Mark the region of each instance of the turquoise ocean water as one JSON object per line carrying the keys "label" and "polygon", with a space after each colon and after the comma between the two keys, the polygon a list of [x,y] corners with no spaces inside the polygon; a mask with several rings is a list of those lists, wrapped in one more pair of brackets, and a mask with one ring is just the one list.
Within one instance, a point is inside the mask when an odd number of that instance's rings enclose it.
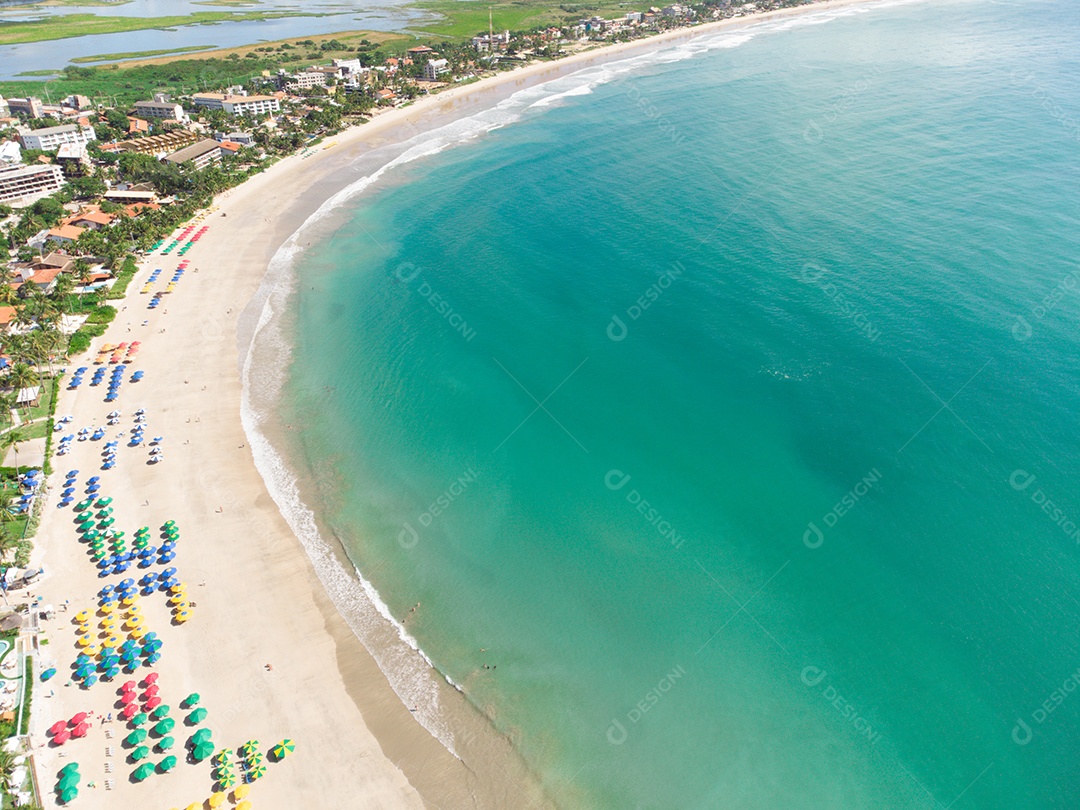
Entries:
{"label": "turquoise ocean water", "polygon": [[280,409],[318,475],[315,508],[343,539],[353,560],[437,667],[507,734],[563,806],[607,808],[1068,808],[1080,797],[1080,548],[1080,432],[1077,428],[1080,291],[1076,236],[1080,231],[1080,8],[1064,0],[1009,2],[946,1],[871,6],[724,34],[527,92],[490,133],[395,169],[346,205],[342,227],[298,258],[294,354]]}

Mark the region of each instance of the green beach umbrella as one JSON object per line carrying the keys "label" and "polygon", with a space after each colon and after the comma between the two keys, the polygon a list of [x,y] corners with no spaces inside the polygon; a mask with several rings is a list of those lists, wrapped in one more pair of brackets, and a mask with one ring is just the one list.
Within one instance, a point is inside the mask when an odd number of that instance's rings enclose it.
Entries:
{"label": "green beach umbrella", "polygon": [[223,748],[215,754],[215,760],[220,763],[226,763],[234,754],[234,750],[227,748]]}
{"label": "green beach umbrella", "polygon": [[137,745],[145,740],[147,736],[147,730],[139,728],[133,731],[127,736],[126,741],[129,745]]}
{"label": "green beach umbrella", "polygon": [[192,707],[197,705],[201,701],[201,697],[199,693],[192,693],[185,698],[183,702],[187,707]]}
{"label": "green beach umbrella", "polygon": [[96,503],[97,507],[107,507],[114,500],[110,497],[103,497],[98,499]]}
{"label": "green beach umbrella", "polygon": [[147,713],[139,713],[131,718],[130,722],[133,726],[137,727],[143,725],[149,719]]}
{"label": "green beach umbrella", "polygon": [[214,750],[213,744],[209,742],[200,742],[194,746],[192,752],[193,758],[197,761],[202,761],[211,755]]}
{"label": "green beach umbrella", "polygon": [[254,751],[247,755],[247,761],[249,765],[257,765],[262,763],[263,759],[263,754],[258,751]]}
{"label": "green beach umbrella", "polygon": [[227,776],[234,775],[231,766],[227,763],[220,763],[214,771],[214,777],[218,779]]}
{"label": "green beach umbrella", "polygon": [[136,536],[145,536],[149,535],[150,531],[149,527],[144,526],[141,527],[135,532]]}
{"label": "green beach umbrella", "polygon": [[132,774],[136,781],[142,781],[154,773],[154,766],[149,763],[144,763],[137,768]]}
{"label": "green beach umbrella", "polygon": [[250,740],[241,745],[241,750],[247,755],[257,752],[259,747],[259,742],[256,740]]}
{"label": "green beach umbrella", "polygon": [[165,521],[165,523],[163,524],[166,529],[170,528],[176,525],[176,521],[170,519],[170,520]]}
{"label": "green beach umbrella", "polygon": [[168,771],[175,767],[177,763],[177,758],[171,755],[166,757],[160,762],[158,767],[163,771]]}
{"label": "green beach umbrella", "polygon": [[196,742],[208,742],[212,735],[212,731],[208,728],[200,728],[193,734],[192,739]]}
{"label": "green beach umbrella", "polygon": [[170,706],[163,704],[154,709],[151,715],[155,720],[160,720],[168,716],[171,710]]}
{"label": "green beach umbrella", "polygon": [[59,779],[57,785],[57,790],[64,790],[78,785],[81,777],[77,772],[70,772],[62,775]]}
{"label": "green beach umbrella", "polygon": [[236,780],[235,776],[230,773],[225,775],[224,775],[218,779],[219,784],[224,788],[230,788],[236,784]]}
{"label": "green beach umbrella", "polygon": [[202,722],[207,717],[208,713],[205,708],[197,708],[187,716],[187,721],[191,724],[197,724]]}
{"label": "green beach umbrella", "polygon": [[113,512],[112,507],[104,507],[98,511],[97,515],[102,518],[109,517]]}
{"label": "green beach umbrella", "polygon": [[158,742],[158,748],[163,751],[171,748],[174,746],[175,742],[174,738],[170,736],[166,736]]}
{"label": "green beach umbrella", "polygon": [[170,718],[165,718],[155,725],[153,729],[156,734],[160,736],[168,734],[175,726],[175,721]]}
{"label": "green beach umbrella", "polygon": [[64,766],[61,770],[61,774],[65,774],[71,772],[77,773],[79,769],[79,766],[77,762],[70,762]]}
{"label": "green beach umbrella", "polygon": [[295,743],[290,739],[286,739],[271,748],[271,755],[276,759],[284,759],[287,755],[295,750]]}
{"label": "green beach umbrella", "polygon": [[112,531],[111,533],[113,538],[117,540],[122,540],[125,536],[125,531]]}
{"label": "green beach umbrella", "polygon": [[61,790],[59,794],[59,798],[62,803],[68,803],[78,796],[78,789],[74,787],[71,787],[65,790]]}
{"label": "green beach umbrella", "polygon": [[146,758],[150,752],[146,746],[141,745],[132,751],[131,756],[133,760],[138,761]]}
{"label": "green beach umbrella", "polygon": [[76,511],[81,513],[90,507],[92,502],[88,498],[76,504]]}
{"label": "green beach umbrella", "polygon": [[249,769],[247,773],[248,773],[249,778],[253,780],[261,778],[264,775],[266,771],[265,767],[261,765],[257,765]]}
{"label": "green beach umbrella", "polygon": [[100,526],[107,527],[112,525],[115,523],[115,519],[111,517],[108,517],[100,521]]}

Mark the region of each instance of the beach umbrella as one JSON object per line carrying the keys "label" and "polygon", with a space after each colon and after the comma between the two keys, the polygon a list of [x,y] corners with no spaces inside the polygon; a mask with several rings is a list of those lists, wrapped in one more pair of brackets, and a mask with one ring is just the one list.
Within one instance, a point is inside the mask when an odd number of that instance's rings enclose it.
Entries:
{"label": "beach umbrella", "polygon": [[193,747],[192,754],[193,758],[197,761],[201,761],[205,759],[213,753],[214,747],[212,743],[208,742],[201,742],[203,743],[198,743]]}
{"label": "beach umbrella", "polygon": [[214,759],[219,763],[227,763],[230,758],[234,755],[234,750],[227,748],[223,748],[215,754]]}
{"label": "beach umbrella", "polygon": [[145,712],[140,712],[131,717],[131,722],[135,727],[141,726],[148,721],[149,717]]}
{"label": "beach umbrella", "polygon": [[[153,684],[159,679],[159,673],[153,672],[146,675],[143,681],[148,684]],[[156,633],[152,632],[146,635],[146,640],[151,640],[156,637]]]}
{"label": "beach umbrella", "polygon": [[198,693],[191,693],[183,700],[183,704],[189,708],[198,705],[201,700],[201,695]]}
{"label": "beach umbrella", "polygon": [[154,726],[153,730],[158,736],[163,736],[169,733],[175,726],[175,721],[170,718],[165,718],[159,722]]}
{"label": "beach umbrella", "polygon": [[126,705],[134,703],[136,699],[136,695],[132,692],[126,692],[120,698],[121,702]]}
{"label": "beach umbrella", "polygon": [[54,735],[53,742],[58,745],[62,745],[70,739],[70,733],[66,729]]}
{"label": "beach umbrella", "polygon": [[160,653],[155,652],[148,656],[145,660],[146,666],[151,666],[157,663],[161,659]]}
{"label": "beach umbrella", "polygon": [[85,723],[79,723],[71,732],[71,736],[79,738],[85,737],[89,730],[89,725]]}
{"label": "beach umbrella", "polygon": [[56,735],[64,731],[67,727],[67,723],[64,721],[58,721],[51,726],[50,726],[48,730],[51,735]]}
{"label": "beach umbrella", "polygon": [[226,798],[225,794],[222,792],[215,792],[210,797],[208,801],[210,808],[216,808],[222,805]]}
{"label": "beach umbrella", "polygon": [[87,664],[76,669],[75,674],[76,677],[81,680],[86,678],[93,674],[94,670],[93,665]]}
{"label": "beach umbrella", "polygon": [[160,698],[155,696],[145,701],[144,706],[145,710],[151,710],[157,708],[162,702]]}
{"label": "beach umbrella", "polygon": [[170,519],[170,520],[165,521],[165,523],[163,524],[166,529],[170,528],[176,525],[175,521]]}
{"label": "beach umbrella", "polygon": [[155,696],[159,694],[159,688],[156,684],[152,683],[147,686],[143,694],[144,699],[148,699]]}
{"label": "beach umbrella", "polygon": [[290,739],[284,739],[272,748],[270,753],[274,758],[279,760],[284,758],[295,750],[295,743]]}
{"label": "beach umbrella", "polygon": [[138,710],[137,704],[131,703],[123,707],[120,713],[124,718],[130,721],[135,717]]}
{"label": "beach umbrella", "polygon": [[[235,810],[252,810],[252,805],[250,801],[245,800],[240,803],[236,806]],[[247,787],[246,785],[241,787]],[[234,793],[235,796],[235,790]]]}
{"label": "beach umbrella", "polygon": [[208,728],[199,728],[192,736],[192,740],[196,742],[196,743],[209,742],[213,732]]}
{"label": "beach umbrella", "polygon": [[70,773],[78,774],[79,766],[77,762],[70,762],[63,767],[60,771],[61,775],[66,775]]}
{"label": "beach umbrella", "polygon": [[170,713],[171,709],[168,705],[162,704],[153,711],[151,716],[156,720],[160,720],[166,717]]}
{"label": "beach umbrella", "polygon": [[40,677],[42,681],[47,681],[52,678],[56,674],[57,670],[53,667],[49,667],[42,672]]}
{"label": "beach umbrella", "polygon": [[59,792],[58,796],[61,803],[67,804],[73,800],[78,796],[78,789],[72,786]]}
{"label": "beach umbrella", "polygon": [[260,765],[249,768],[247,772],[248,778],[251,780],[259,779],[264,775],[266,770],[264,766]]}
{"label": "beach umbrella", "polygon": [[145,746],[140,745],[132,751],[131,756],[133,760],[138,761],[146,758],[150,753],[149,749]]}
{"label": "beach umbrella", "polygon": [[83,681],[83,686],[87,688],[94,685],[98,680],[96,675],[90,675]]}
{"label": "beach umbrella", "polygon": [[250,792],[250,786],[246,784],[239,785],[233,792],[234,799],[244,799]]}
{"label": "beach umbrella", "polygon": [[77,786],[81,778],[80,774],[76,771],[71,771],[62,774],[58,780],[57,785],[57,790],[60,791],[72,788]]}
{"label": "beach umbrella", "polygon": [[232,776],[233,774],[228,762],[219,764],[214,773],[214,777],[217,779],[227,776]]}
{"label": "beach umbrella", "polygon": [[168,771],[177,765],[177,758],[171,755],[164,758],[159,764],[159,769],[163,771]]}
{"label": "beach umbrella", "polygon": [[236,779],[234,775],[230,773],[219,776],[218,781],[222,788],[232,788],[236,783]]}
{"label": "beach umbrella", "polygon": [[250,755],[258,751],[259,743],[257,740],[249,740],[242,745],[241,748],[245,755],[251,756]]}
{"label": "beach umbrella", "polygon": [[158,748],[161,750],[167,750],[173,747],[175,743],[175,739],[171,736],[167,736],[158,741]]}
{"label": "beach umbrella", "polygon": [[262,753],[258,751],[254,751],[247,756],[247,762],[249,766],[254,765],[259,765],[263,762],[263,757]]}
{"label": "beach umbrella", "polygon": [[96,505],[99,507],[108,507],[112,503],[113,499],[110,497],[103,497],[98,500]]}
{"label": "beach umbrella", "polygon": [[203,722],[207,716],[208,712],[205,708],[197,708],[188,715],[186,719],[188,723],[194,725]]}
{"label": "beach umbrella", "polygon": [[134,746],[143,742],[147,737],[147,730],[140,728],[138,728],[133,731],[125,738],[125,742],[129,745]]}
{"label": "beach umbrella", "polygon": [[142,781],[154,773],[154,766],[149,763],[145,763],[135,770],[132,775],[136,781]]}

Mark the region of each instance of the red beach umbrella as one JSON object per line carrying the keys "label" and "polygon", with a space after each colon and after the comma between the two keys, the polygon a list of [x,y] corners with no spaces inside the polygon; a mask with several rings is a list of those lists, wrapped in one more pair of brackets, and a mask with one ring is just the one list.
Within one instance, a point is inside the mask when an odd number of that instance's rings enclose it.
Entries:
{"label": "red beach umbrella", "polygon": [[146,688],[143,695],[143,699],[146,700],[153,697],[157,695],[159,691],[159,686],[152,684]]}
{"label": "red beach umbrella", "polygon": [[79,712],[71,718],[69,725],[76,726],[83,722],[87,719],[88,715],[86,712]]}
{"label": "red beach umbrella", "polygon": [[151,672],[144,678],[144,682],[148,684],[154,684],[158,680],[159,674],[156,672]]}
{"label": "red beach umbrella", "polygon": [[162,701],[161,698],[155,696],[146,701],[144,705],[144,709],[148,711],[153,709],[160,705]]}
{"label": "red beach umbrella", "polygon": [[127,692],[136,689],[137,684],[133,681],[129,681],[124,683],[122,687],[123,691]]}
{"label": "red beach umbrella", "polygon": [[71,735],[66,729],[59,733],[54,736],[53,741],[56,745],[61,745],[68,741]]}
{"label": "red beach umbrella", "polygon": [[53,735],[57,735],[64,731],[67,727],[67,723],[64,721],[58,721],[49,728],[49,734]]}
{"label": "red beach umbrella", "polygon": [[135,715],[138,711],[138,707],[136,703],[132,702],[127,704],[121,712],[121,714],[125,719],[129,719]]}
{"label": "red beach umbrella", "polygon": [[88,732],[90,727],[87,723],[84,722],[79,724],[72,730],[71,735],[73,737],[85,737]]}
{"label": "red beach umbrella", "polygon": [[126,692],[120,697],[120,701],[126,705],[131,705],[136,700],[136,696],[134,692]]}

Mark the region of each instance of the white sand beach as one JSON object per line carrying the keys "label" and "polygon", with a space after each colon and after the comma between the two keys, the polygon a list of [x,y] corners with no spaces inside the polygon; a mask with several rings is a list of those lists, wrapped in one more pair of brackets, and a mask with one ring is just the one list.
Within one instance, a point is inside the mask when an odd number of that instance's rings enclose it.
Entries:
{"label": "white sand beach", "polygon": [[[184,724],[180,701],[191,692],[199,693],[216,746],[236,749],[248,739],[259,739],[263,751],[286,736],[296,742],[296,753],[268,767],[247,796],[255,810],[298,808],[510,807],[545,806],[544,792],[503,738],[449,686],[440,697],[462,759],[456,758],[413,718],[329,600],[301,544],[284,521],[257,470],[241,420],[241,376],[238,364],[238,318],[257,290],[276,251],[326,199],[357,178],[346,169],[359,156],[497,102],[517,90],[599,63],[727,27],[756,23],[767,17],[846,5],[837,1],[794,11],[685,29],[646,40],[591,50],[553,63],[538,64],[431,96],[343,133],[310,158],[289,157],[220,199],[200,224],[210,228],[186,256],[188,271],[155,311],[139,290],[154,268],[163,268],[154,290],[161,290],[182,259],[176,255],[147,257],[108,333],[70,367],[90,365],[99,344],[142,341],[135,367],[146,372],[140,383],[125,382],[117,403],[104,403],[105,385],[61,392],[57,415],[73,415],[69,431],[105,425],[107,412],[121,410],[121,424],[108,428],[107,440],[119,438],[116,469],[101,472],[102,441],[75,442],[72,453],[55,461],[34,556],[46,574],[30,592],[67,609],[45,624],[41,661],[55,663],[61,674],[35,689],[31,733],[45,806],[54,806],[57,771],[69,761],[78,761],[83,778],[77,808],[183,808],[204,803],[214,788],[210,761],[188,764],[183,746],[195,727]],[[86,690],[67,682],[77,649],[74,615],[84,608],[95,612],[101,580],[76,532],[72,508],[56,508],[62,481],[69,469],[79,469],[75,498],[81,501],[88,477],[101,476],[101,495],[112,497],[116,525],[130,539],[138,527],[149,526],[155,538],[165,520],[175,520],[181,532],[173,565],[195,605],[186,625],[172,624],[163,592],[140,599],[147,627],[164,641],[159,664],[161,697],[172,709],[178,766],[135,784],[123,739],[131,729],[116,718],[122,676]],[[148,446],[126,447],[136,408],[147,410],[147,437],[163,436],[164,462],[150,465]],[[82,711],[92,714],[89,734],[58,747],[50,745],[47,728]],[[149,669],[142,667],[130,678],[139,682]],[[154,752],[147,761],[157,764],[166,754]]]}

